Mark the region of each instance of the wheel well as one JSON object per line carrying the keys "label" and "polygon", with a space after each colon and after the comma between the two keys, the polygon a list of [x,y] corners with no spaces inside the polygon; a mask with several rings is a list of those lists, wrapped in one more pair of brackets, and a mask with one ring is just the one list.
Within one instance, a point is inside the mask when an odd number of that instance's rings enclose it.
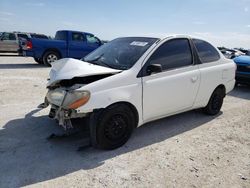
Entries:
{"label": "wheel well", "polygon": [[136,126],[138,126],[139,119],[139,115],[137,110],[135,106],[132,104],[128,102],[117,102],[115,103],[114,103],[110,105],[107,107],[105,108],[108,108],[114,105],[122,105],[120,104],[126,105],[130,108],[134,115],[136,122]]}
{"label": "wheel well", "polygon": [[62,56],[59,50],[55,48],[49,48],[51,49],[46,49],[43,54],[42,57],[46,54],[44,53],[50,52],[50,51],[58,53],[60,59]]}
{"label": "wheel well", "polygon": [[222,84],[220,84],[220,85],[216,87],[214,91],[219,88],[219,90],[220,88],[223,92],[225,98],[226,93],[226,89],[224,85]]}

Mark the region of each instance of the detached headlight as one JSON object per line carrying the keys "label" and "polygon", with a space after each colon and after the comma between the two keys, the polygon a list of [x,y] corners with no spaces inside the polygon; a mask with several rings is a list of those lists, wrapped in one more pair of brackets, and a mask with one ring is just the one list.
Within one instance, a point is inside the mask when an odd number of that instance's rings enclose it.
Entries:
{"label": "detached headlight", "polygon": [[64,100],[63,105],[64,108],[72,109],[76,109],[83,105],[87,103],[90,97],[90,92],[88,91],[79,91],[75,90],[77,91],[71,91],[67,92],[67,94]]}
{"label": "detached headlight", "polygon": [[54,89],[56,90],[50,91],[48,92],[46,98],[47,96],[47,98],[49,102],[58,106],[61,106],[65,95],[66,93],[66,91],[58,89]]}

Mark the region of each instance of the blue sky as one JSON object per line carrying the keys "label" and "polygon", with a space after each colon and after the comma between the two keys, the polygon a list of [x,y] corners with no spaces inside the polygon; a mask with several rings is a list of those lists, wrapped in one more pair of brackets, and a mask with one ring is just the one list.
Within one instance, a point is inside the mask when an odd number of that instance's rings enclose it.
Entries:
{"label": "blue sky", "polygon": [[198,36],[206,39],[219,46],[238,47],[250,48],[250,0],[177,0],[173,1],[161,0],[93,0],[86,1],[82,0],[70,0],[72,1],[56,0],[0,0],[0,31],[25,31],[43,33],[53,36],[57,30],[64,29],[87,31],[92,33],[98,36],[102,39],[111,39],[122,36],[134,36],[136,35],[163,36],[171,34],[188,34]]}

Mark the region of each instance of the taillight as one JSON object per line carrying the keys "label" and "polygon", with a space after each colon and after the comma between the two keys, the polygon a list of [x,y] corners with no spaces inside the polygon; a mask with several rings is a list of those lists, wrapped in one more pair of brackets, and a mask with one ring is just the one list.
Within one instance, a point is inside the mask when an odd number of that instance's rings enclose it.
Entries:
{"label": "taillight", "polygon": [[32,42],[31,41],[27,41],[26,48],[28,49],[32,49]]}

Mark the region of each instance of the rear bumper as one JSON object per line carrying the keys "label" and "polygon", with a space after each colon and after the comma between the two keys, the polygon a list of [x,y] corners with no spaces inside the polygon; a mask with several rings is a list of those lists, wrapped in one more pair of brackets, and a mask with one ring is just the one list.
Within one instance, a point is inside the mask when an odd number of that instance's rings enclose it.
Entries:
{"label": "rear bumper", "polygon": [[23,56],[26,57],[35,57],[35,53],[33,51],[23,50],[22,53]]}

